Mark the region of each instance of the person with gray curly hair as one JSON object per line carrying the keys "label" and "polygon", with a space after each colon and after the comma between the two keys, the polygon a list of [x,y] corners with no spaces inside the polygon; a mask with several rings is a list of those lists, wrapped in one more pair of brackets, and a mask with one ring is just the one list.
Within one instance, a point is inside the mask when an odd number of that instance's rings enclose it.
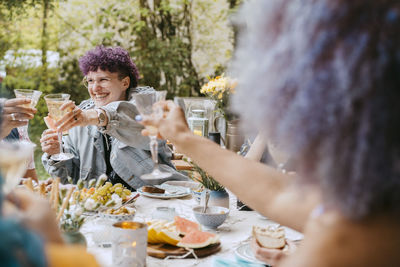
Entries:
{"label": "person with gray curly hair", "polygon": [[257,162],[245,159],[203,138],[192,134],[186,124],[183,111],[171,102],[158,103],[165,109],[165,118],[158,121],[144,121],[158,127],[160,135],[170,140],[180,150],[252,208],[278,222],[303,232],[304,240],[293,254],[287,255],[276,250],[255,251],[257,256],[269,264],[283,266],[399,266],[400,260],[400,110],[400,2],[396,0],[348,0],[271,0],[246,2],[239,15],[241,32],[231,71],[239,80],[237,93],[233,99],[233,108],[239,113],[245,125],[263,133],[265,138],[278,143],[296,162],[297,177],[293,178]]}

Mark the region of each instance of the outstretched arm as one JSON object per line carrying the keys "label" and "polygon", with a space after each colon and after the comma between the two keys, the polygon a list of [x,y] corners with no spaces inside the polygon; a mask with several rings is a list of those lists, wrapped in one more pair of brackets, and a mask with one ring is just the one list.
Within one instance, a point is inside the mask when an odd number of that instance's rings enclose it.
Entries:
{"label": "outstretched arm", "polygon": [[[244,158],[231,151],[222,148],[208,139],[192,134],[188,127],[182,110],[172,102],[159,102],[166,112],[163,119],[155,121],[144,121],[144,124],[153,124],[159,128],[159,133],[165,138],[169,139],[177,148],[180,151],[189,157],[207,172],[230,190],[243,201],[259,212],[267,216],[280,223],[301,231],[311,211],[319,203],[319,193],[314,189],[307,189],[301,190],[294,185],[294,178],[279,172],[263,164],[250,160]],[[147,134],[145,129],[142,134]]]}

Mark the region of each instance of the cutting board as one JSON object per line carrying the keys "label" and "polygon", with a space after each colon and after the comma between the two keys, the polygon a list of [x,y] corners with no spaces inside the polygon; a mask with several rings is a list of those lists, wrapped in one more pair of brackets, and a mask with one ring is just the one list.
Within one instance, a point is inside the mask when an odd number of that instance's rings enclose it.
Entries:
{"label": "cutting board", "polygon": [[[147,254],[150,256],[158,258],[163,259],[168,256],[181,256],[187,253],[188,251],[183,248],[170,245],[166,244],[148,244],[147,250]],[[204,248],[194,249],[195,254],[199,257],[204,257],[213,254],[217,252],[221,249],[220,242],[213,244]],[[193,257],[192,253],[186,257],[189,258],[193,258]]]}

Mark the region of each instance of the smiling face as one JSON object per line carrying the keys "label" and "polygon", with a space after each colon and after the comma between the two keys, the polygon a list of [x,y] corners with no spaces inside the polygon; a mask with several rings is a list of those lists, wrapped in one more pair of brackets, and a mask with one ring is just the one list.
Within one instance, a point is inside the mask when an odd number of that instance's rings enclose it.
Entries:
{"label": "smiling face", "polygon": [[115,101],[125,100],[126,95],[126,91],[129,86],[130,77],[128,76],[120,80],[117,72],[113,72],[105,71],[99,69],[96,71],[90,71],[86,77],[88,90],[90,95],[94,102],[96,107],[100,107],[108,104]]}

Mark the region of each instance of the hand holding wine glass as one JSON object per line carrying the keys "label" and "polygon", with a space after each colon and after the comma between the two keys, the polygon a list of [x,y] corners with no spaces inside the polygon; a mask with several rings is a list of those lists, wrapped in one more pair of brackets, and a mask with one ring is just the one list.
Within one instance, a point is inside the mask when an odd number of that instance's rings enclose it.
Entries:
{"label": "hand holding wine glass", "polygon": [[[148,118],[154,119],[161,118],[163,114],[163,110],[161,108],[157,108],[157,106],[152,105],[157,102],[165,99],[166,95],[166,91],[153,91],[151,92],[142,93],[134,95],[133,99],[137,108],[141,115],[143,120],[150,119]],[[154,164],[154,168],[151,173],[142,175],[140,179],[147,180],[154,180],[166,178],[170,177],[173,174],[160,171],[158,164],[158,144],[157,139],[158,129],[153,125],[145,125],[146,129],[150,138],[150,149],[152,157]]]}
{"label": "hand holding wine glass", "polygon": [[14,127],[15,128],[20,127],[28,124],[28,120],[33,118],[35,113],[38,111],[34,108],[30,107],[31,100],[24,98],[14,98],[5,100],[3,108],[2,117],[2,122],[0,135],[0,139],[2,139],[8,135]]}
{"label": "hand holding wine glass", "polygon": [[[59,120],[67,113],[72,109],[61,109],[61,106],[69,100],[70,96],[69,94],[51,94],[45,96],[45,98],[49,113],[49,116],[51,120],[45,119],[46,123],[53,130],[57,130],[53,123]],[[64,153],[63,151],[62,138],[63,132],[57,129],[58,135],[59,149],[59,153],[52,155],[51,158],[52,160],[59,161],[67,160],[73,158],[73,155],[70,153]]]}
{"label": "hand holding wine glass", "polygon": [[[31,99],[30,103],[23,104],[22,106],[25,107],[29,108],[34,108],[37,104],[42,93],[42,92],[36,90],[26,89],[15,89],[14,91],[16,98],[21,99]],[[28,124],[26,124],[26,125],[18,127],[19,131],[21,135],[24,140],[29,140],[28,131]],[[29,121],[26,119],[20,119],[23,121]]]}

